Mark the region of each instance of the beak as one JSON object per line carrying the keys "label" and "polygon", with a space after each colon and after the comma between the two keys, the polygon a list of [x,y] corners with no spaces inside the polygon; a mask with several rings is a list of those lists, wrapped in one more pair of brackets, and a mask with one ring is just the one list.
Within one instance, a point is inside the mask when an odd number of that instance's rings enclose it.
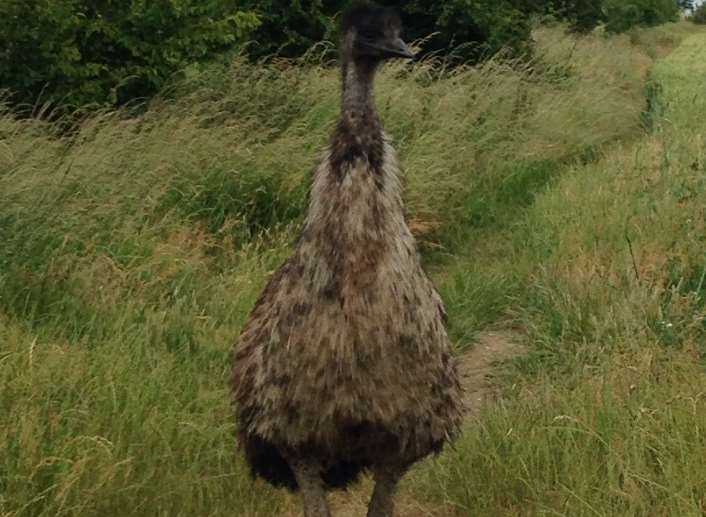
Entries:
{"label": "beak", "polygon": [[390,42],[386,49],[390,57],[396,57],[408,59],[415,59],[415,54],[411,50],[407,44],[400,38],[396,38],[396,39]]}
{"label": "beak", "polygon": [[404,41],[400,37],[392,40],[387,40],[379,43],[371,40],[361,40],[360,45],[386,58],[397,58],[414,59],[415,55]]}

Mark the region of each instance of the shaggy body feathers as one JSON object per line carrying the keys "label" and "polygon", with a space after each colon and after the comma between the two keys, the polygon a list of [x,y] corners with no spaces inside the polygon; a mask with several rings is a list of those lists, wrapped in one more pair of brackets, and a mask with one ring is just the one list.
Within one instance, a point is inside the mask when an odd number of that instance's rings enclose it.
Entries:
{"label": "shaggy body feathers", "polygon": [[459,388],[443,320],[443,305],[420,265],[412,235],[404,221],[396,161],[391,147],[385,142],[381,170],[371,170],[368,161],[351,151],[352,161],[343,161],[341,170],[333,172],[329,152],[315,178],[309,216],[292,257],[271,279],[243,332],[235,359],[235,399],[241,436],[256,472],[275,483],[293,486],[293,476],[283,461],[284,472],[267,472],[277,455],[272,449],[310,450],[330,469],[346,472],[327,476],[329,485],[338,485],[354,477],[355,470],[379,462],[412,462],[439,448],[457,429],[459,418]]}

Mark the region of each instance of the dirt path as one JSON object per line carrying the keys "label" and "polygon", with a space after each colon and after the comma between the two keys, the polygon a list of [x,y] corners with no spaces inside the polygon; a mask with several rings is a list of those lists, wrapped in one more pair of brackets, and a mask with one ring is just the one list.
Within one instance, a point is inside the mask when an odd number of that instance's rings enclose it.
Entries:
{"label": "dirt path", "polygon": [[522,335],[513,331],[487,331],[478,336],[476,343],[472,349],[460,358],[460,371],[465,394],[465,399],[468,410],[467,419],[476,419],[486,405],[497,400],[498,392],[497,385],[494,381],[497,363],[522,355],[526,352]]}
{"label": "dirt path", "polygon": [[[462,383],[466,394],[465,402],[468,408],[467,419],[476,420],[484,407],[496,401],[499,393],[499,387],[494,378],[498,363],[524,354],[526,350],[523,344],[523,336],[515,331],[488,331],[480,334],[472,348],[461,356],[459,365]],[[366,477],[359,485],[345,492],[337,492],[330,495],[331,512],[336,517],[365,517],[368,502],[372,489],[372,481]],[[450,517],[455,514],[452,508],[444,507],[431,507],[417,502],[414,494],[403,489],[396,500],[397,508],[396,517]],[[290,507],[295,510],[286,514],[286,517],[300,517],[299,498],[293,495]]]}

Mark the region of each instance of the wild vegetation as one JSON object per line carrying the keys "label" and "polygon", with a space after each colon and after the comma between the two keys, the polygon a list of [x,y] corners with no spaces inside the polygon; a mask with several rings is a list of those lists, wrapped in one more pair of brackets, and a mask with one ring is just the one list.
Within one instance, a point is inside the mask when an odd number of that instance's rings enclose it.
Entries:
{"label": "wild vegetation", "polygon": [[[536,55],[531,61],[494,58],[477,66],[447,67],[443,58],[385,68],[378,84],[378,101],[386,129],[396,138],[405,172],[409,216],[424,245],[425,259],[449,307],[452,334],[460,353],[473,345],[475,333],[490,326],[522,329],[531,352],[506,369],[504,402],[470,425],[456,448],[414,471],[401,494],[432,515],[701,515],[705,509],[703,341],[706,292],[702,115],[706,107],[696,92],[706,38],[684,23],[616,36],[567,36],[562,28],[536,30]],[[337,72],[319,63],[314,51],[304,65],[281,61],[259,66],[237,57],[227,71],[219,67],[191,74],[135,119],[118,110],[91,114],[71,133],[59,131],[60,123],[16,117],[8,106],[0,114],[0,513],[4,517],[94,515],[283,515],[292,506],[289,497],[252,482],[235,450],[227,384],[230,347],[267,276],[286,254],[305,207],[308,179],[318,149],[326,142],[337,111]]]}
{"label": "wild vegetation", "polygon": [[[299,57],[323,40],[335,41],[337,37],[337,19],[352,0],[316,0],[292,2],[281,0],[172,0],[165,2],[126,1],[120,2],[73,0],[50,2],[42,0],[9,0],[0,4],[0,88],[10,90],[6,101],[32,114],[52,107],[64,113],[110,106],[140,106],[185,72],[207,63],[226,63],[234,53],[245,53],[253,59],[280,57]],[[408,40],[423,39],[425,53],[452,54],[462,61],[478,61],[503,49],[526,58],[532,54],[531,28],[535,19],[567,21],[575,31],[589,31],[603,23],[609,31],[622,32],[635,27],[653,26],[677,20],[680,10],[689,7],[690,0],[468,0],[419,1],[381,0],[384,5],[396,7],[403,14]]]}
{"label": "wild vegetation", "polygon": [[[704,148],[700,115],[705,107],[696,92],[706,38],[701,34],[689,38],[675,53],[657,63],[651,75],[651,133],[633,142],[624,142],[607,151],[595,162],[569,167],[550,187],[540,193],[511,232],[513,244],[499,271],[518,273],[521,286],[510,305],[511,321],[526,330],[531,353],[516,363],[509,376],[506,403],[486,414],[480,425],[470,426],[456,453],[447,455],[436,467],[446,474],[429,492],[434,501],[449,501],[464,514],[472,511],[474,515],[702,515],[706,509],[706,466],[704,462],[704,367],[706,272],[703,160]],[[438,470],[428,473],[427,483],[438,475]]]}
{"label": "wild vegetation", "polygon": [[139,0],[123,2],[72,0],[49,2],[38,0],[9,0],[0,4],[0,87],[12,91],[9,100],[16,104],[27,103],[31,106],[47,103],[78,109],[90,104],[122,104],[152,95],[161,89],[172,75],[192,63],[215,58],[222,52],[242,43],[257,25],[258,20],[254,13],[240,8],[240,0],[184,0],[168,2],[146,2]]}

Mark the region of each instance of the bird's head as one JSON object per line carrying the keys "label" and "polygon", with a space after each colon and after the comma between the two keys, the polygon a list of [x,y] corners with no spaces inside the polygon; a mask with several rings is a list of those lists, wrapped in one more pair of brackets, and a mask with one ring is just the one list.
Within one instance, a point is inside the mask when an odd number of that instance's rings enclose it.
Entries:
{"label": "bird's head", "polygon": [[370,5],[359,5],[350,9],[343,15],[341,24],[342,46],[344,56],[355,61],[363,60],[377,62],[393,58],[413,59],[414,55],[408,46],[401,38],[402,26],[401,19],[394,10]]}

